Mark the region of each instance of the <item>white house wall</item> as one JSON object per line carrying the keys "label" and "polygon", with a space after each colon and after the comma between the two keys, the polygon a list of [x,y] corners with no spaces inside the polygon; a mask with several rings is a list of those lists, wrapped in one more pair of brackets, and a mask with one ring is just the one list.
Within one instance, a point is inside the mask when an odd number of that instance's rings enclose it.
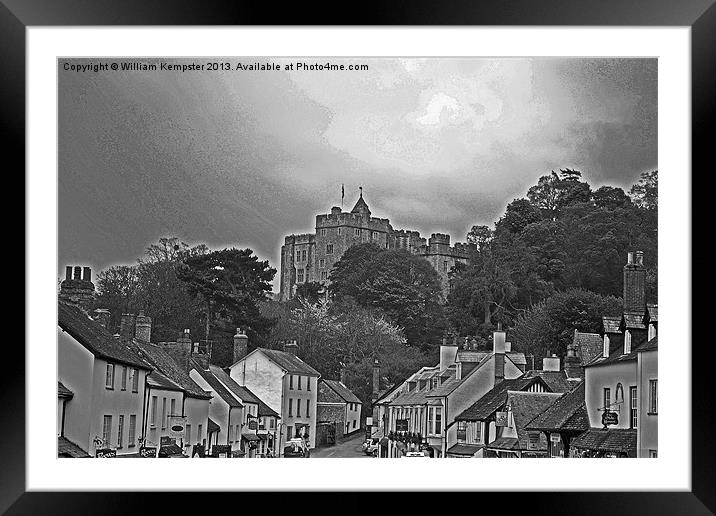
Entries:
{"label": "white house wall", "polygon": [[65,409],[65,436],[81,448],[89,453],[91,448],[90,426],[92,403],[92,384],[94,355],[63,331],[58,330],[58,380],[74,393],[73,398],[67,402]]}

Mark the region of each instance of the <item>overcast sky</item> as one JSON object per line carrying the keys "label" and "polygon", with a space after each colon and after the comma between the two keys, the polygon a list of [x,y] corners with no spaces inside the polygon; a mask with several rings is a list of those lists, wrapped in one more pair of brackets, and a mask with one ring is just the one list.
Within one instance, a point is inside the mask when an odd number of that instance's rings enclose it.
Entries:
{"label": "overcast sky", "polygon": [[[116,263],[134,263],[147,245],[162,236],[178,236],[190,243],[206,242],[210,247],[249,247],[277,268],[284,235],[312,231],[317,213],[325,213],[340,202],[341,183],[345,183],[345,209],[351,210],[361,185],[374,216],[389,218],[393,227],[419,230],[425,237],[434,232],[450,232],[453,241],[462,240],[472,224],[493,224],[513,198],[524,196],[528,187],[553,168],[576,167],[595,188],[606,183],[628,189],[643,171],[657,169],[657,60],[651,59],[329,59],[333,63],[368,63],[370,71],[105,72],[93,73],[59,71],[59,275],[66,264],[91,265],[96,271]],[[227,59],[245,64],[266,59]],[[288,64],[296,59],[270,59],[273,63]]]}

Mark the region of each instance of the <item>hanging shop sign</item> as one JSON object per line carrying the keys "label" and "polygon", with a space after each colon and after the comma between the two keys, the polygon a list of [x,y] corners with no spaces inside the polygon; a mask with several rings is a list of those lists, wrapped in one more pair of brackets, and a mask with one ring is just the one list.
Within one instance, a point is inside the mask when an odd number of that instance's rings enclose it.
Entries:
{"label": "hanging shop sign", "polygon": [[257,420],[253,419],[248,422],[248,428],[251,430],[257,430],[258,426],[258,424]]}
{"label": "hanging shop sign", "polygon": [[152,458],[156,457],[157,453],[157,447],[146,447],[142,446],[141,448],[140,446],[139,452],[140,456],[146,458]]}
{"label": "hanging shop sign", "polygon": [[116,457],[116,450],[114,449],[107,448],[103,448],[101,449],[97,449],[96,452],[96,457],[99,458],[109,458]]}
{"label": "hanging shop sign", "polygon": [[539,449],[539,446],[540,438],[539,432],[528,432],[528,450],[535,450]]}
{"label": "hanging shop sign", "polygon": [[169,436],[174,439],[182,439],[184,438],[187,416],[171,416],[168,418],[169,428]]}
{"label": "hanging shop sign", "polygon": [[408,420],[406,419],[400,419],[396,420],[396,431],[401,432],[407,432],[408,430]]}
{"label": "hanging shop sign", "polygon": [[214,457],[227,458],[231,452],[231,445],[220,445],[216,444],[212,446],[212,451],[211,455]]}
{"label": "hanging shop sign", "polygon": [[508,413],[504,411],[499,411],[495,413],[495,426],[500,427],[506,427],[508,418],[507,415]]}
{"label": "hanging shop sign", "polygon": [[602,423],[605,428],[610,425],[618,425],[618,414],[617,412],[605,410],[602,415]]}

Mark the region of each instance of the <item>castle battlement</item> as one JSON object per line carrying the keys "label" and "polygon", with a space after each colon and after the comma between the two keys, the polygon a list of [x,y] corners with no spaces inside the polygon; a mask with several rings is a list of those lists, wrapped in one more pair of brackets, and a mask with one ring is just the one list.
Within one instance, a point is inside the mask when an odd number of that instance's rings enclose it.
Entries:
{"label": "castle battlement", "polygon": [[330,283],[330,273],[334,265],[351,246],[366,243],[373,243],[384,249],[404,249],[413,254],[424,257],[435,269],[441,279],[445,293],[447,292],[449,271],[459,262],[464,263],[468,261],[471,251],[477,247],[473,244],[461,243],[450,244],[450,235],[443,233],[432,233],[429,239],[422,237],[418,231],[392,228],[389,218],[372,217],[371,212],[361,194],[351,212],[343,211],[341,207],[333,206],[329,213],[316,215],[315,234],[290,235],[286,237],[281,254],[281,282],[280,299],[287,300],[293,297],[298,284],[306,282],[319,282],[326,285]]}

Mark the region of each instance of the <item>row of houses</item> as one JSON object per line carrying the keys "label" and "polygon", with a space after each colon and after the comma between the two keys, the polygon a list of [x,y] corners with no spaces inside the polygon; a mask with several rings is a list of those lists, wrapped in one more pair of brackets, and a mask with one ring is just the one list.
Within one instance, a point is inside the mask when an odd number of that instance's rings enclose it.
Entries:
{"label": "row of houses", "polygon": [[541,370],[526,370],[525,355],[513,352],[502,328],[494,332],[492,350],[477,351],[466,338],[461,348],[456,337],[451,344],[443,340],[439,363],[433,367],[424,367],[393,388],[376,396],[373,405],[373,435],[381,441],[381,456],[400,457],[413,450],[436,457],[656,457],[658,426],[658,306],[645,303],[645,272],[642,253],[629,253],[624,270],[624,312],[618,317],[603,316],[601,333],[583,333],[575,329],[573,340],[563,361],[555,356],[544,358]]}
{"label": "row of houses", "polygon": [[335,425],[343,435],[360,429],[360,402],[342,382],[325,379],[316,370],[296,356],[296,341],[286,342],[283,350],[257,348],[248,353],[249,342],[245,331],[238,329],[233,338],[233,365],[224,369],[211,363],[211,342],[193,342],[188,328],[173,342],[151,342],[152,320],[144,314],[123,314],[119,332],[114,334],[108,330],[109,312],[101,309],[89,313],[95,290],[89,268],[67,267],[66,278],[61,282],[58,303],[58,407],[57,415],[58,457],[268,457],[279,456],[289,439],[302,438],[310,448],[316,447],[316,422]]}

